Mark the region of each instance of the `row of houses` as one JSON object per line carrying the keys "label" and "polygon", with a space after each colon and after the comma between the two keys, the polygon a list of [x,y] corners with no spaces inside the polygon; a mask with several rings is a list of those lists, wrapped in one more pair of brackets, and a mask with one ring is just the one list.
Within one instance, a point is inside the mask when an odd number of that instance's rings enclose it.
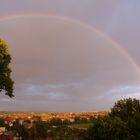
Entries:
{"label": "row of houses", "polygon": [[62,120],[67,119],[71,121],[73,121],[76,116],[80,117],[81,118],[87,118],[85,119],[95,118],[100,115],[101,117],[101,115],[105,115],[107,113],[105,112],[83,112],[85,113],[81,112],[74,112],[76,113],[71,112],[69,113],[49,113],[45,114],[45,113],[35,115],[37,114],[33,113],[30,113],[32,114],[26,113],[28,114],[24,113],[10,114],[6,114],[0,115],[0,119],[4,119],[7,124],[9,124],[13,122],[18,119],[21,123],[26,120],[34,121],[38,120],[47,121],[52,119],[53,118],[60,118]]}

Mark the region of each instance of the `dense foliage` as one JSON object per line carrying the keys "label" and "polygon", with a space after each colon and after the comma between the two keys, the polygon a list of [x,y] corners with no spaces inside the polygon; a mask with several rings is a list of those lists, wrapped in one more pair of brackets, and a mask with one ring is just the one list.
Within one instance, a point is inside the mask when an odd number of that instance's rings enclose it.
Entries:
{"label": "dense foliage", "polygon": [[120,100],[116,102],[114,106],[111,110],[111,111],[107,116],[95,118],[93,122],[93,126],[88,129],[88,133],[89,139],[98,140],[140,140],[140,104],[140,100],[133,99],[129,98],[129,99]]}
{"label": "dense foliage", "polygon": [[63,125],[62,123],[58,125],[58,124],[54,126],[54,123],[51,121],[46,122],[39,120],[32,122],[33,123],[26,121],[22,122],[22,123],[18,120],[16,120],[11,128],[11,129],[14,133],[14,134],[18,139],[25,140],[36,140],[40,138],[42,139],[46,139],[48,137],[53,137],[54,140],[85,140],[86,136],[85,138],[86,131],[81,129],[78,129],[70,127],[67,125]]}
{"label": "dense foliage", "polygon": [[111,111],[110,116],[115,117],[113,116],[121,118],[123,121],[127,121],[129,118],[133,118],[138,112],[139,115],[140,111],[140,100],[139,100],[128,98],[129,99],[120,100],[116,102],[113,108],[111,108]]}
{"label": "dense foliage", "polygon": [[11,61],[11,57],[8,51],[8,47],[3,40],[0,39],[0,92],[5,94],[6,95],[10,96],[8,97],[12,97],[14,96],[13,93],[13,82],[10,76],[11,72],[11,68],[10,70],[9,65]]}

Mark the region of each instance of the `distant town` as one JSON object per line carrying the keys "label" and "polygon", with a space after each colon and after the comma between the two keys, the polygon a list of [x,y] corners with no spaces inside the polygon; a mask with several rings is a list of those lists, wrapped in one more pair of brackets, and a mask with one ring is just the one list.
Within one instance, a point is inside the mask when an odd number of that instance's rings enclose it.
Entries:
{"label": "distant town", "polygon": [[22,121],[27,120],[35,121],[36,120],[48,121],[52,119],[53,118],[58,118],[62,120],[62,121],[66,119],[67,119],[72,122],[73,122],[75,117],[86,118],[88,120],[92,118],[96,118],[97,116],[101,116],[107,114],[107,112],[72,112],[56,113],[57,112],[44,113],[28,112],[0,112],[0,119],[4,119],[6,123],[11,123],[18,119],[22,122]]}
{"label": "distant town", "polygon": [[[51,136],[49,136],[48,131],[55,131],[54,129],[57,129],[59,125],[64,127],[64,126],[68,129],[72,129],[83,130],[87,129],[93,119],[98,117],[99,116],[103,116],[107,114],[107,112],[68,112],[60,113],[52,112],[46,113],[26,112],[0,112],[0,140],[13,140],[20,139],[24,140],[29,139],[34,139],[31,133],[33,132],[31,132],[34,127],[37,129],[38,126],[42,133],[46,133],[45,132],[43,129],[42,131],[44,124],[46,128],[46,125],[49,126],[47,130],[47,136],[45,136],[43,137],[47,139],[46,140],[52,139],[53,140],[52,133]],[[40,133],[35,136],[35,137],[39,138],[37,139],[40,140],[43,136],[44,135]],[[29,132],[26,137],[26,132]],[[40,124],[38,123],[43,122]],[[56,136],[56,131],[55,133]],[[21,128],[21,132],[20,130]]]}

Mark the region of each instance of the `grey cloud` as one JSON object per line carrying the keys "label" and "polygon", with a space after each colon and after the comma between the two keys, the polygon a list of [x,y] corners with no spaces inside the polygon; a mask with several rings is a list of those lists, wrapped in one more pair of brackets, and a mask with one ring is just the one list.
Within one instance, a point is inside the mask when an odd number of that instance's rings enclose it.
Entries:
{"label": "grey cloud", "polygon": [[[136,69],[136,67],[122,51],[108,39],[102,35],[79,23],[61,18],[49,16],[22,16],[24,17],[14,18],[10,20],[0,21],[0,25],[1,37],[7,41],[9,45],[13,60],[12,67],[13,72],[12,75],[15,81],[15,96],[14,100],[7,101],[7,98],[0,101],[3,108],[11,110],[19,110],[17,109],[26,110],[35,110],[70,111],[99,110],[108,109],[113,100],[108,99],[108,95],[106,98],[106,92],[122,85],[134,85],[140,83],[140,76]],[[100,96],[104,96],[104,102],[99,98]],[[115,95],[111,98],[115,99]],[[102,101],[102,107],[100,104]],[[127,92],[126,90],[123,94]]]}

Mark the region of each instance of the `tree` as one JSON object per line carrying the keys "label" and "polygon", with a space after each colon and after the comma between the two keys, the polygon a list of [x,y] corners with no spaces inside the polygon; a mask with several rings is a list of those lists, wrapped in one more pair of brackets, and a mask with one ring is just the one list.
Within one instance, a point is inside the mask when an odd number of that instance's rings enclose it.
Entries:
{"label": "tree", "polygon": [[99,117],[93,120],[93,126],[92,126],[88,129],[88,133],[89,139],[100,140],[134,140],[132,139],[128,139],[129,136],[130,138],[131,133],[130,135],[126,124],[126,123],[121,120],[120,118],[116,117],[111,118],[110,116],[105,116],[103,117]]}
{"label": "tree", "polygon": [[27,139],[29,136],[28,130],[24,125],[19,122],[19,120],[16,120],[13,124],[12,128],[11,129],[15,134],[16,138],[17,136],[19,140],[27,140]]}
{"label": "tree", "polygon": [[112,109],[111,107],[111,111],[109,115],[113,117],[114,116],[116,116],[120,118],[125,121],[126,120],[128,120],[128,118],[135,116],[136,113],[140,113],[140,100],[129,98],[128,99],[124,99],[117,101],[113,107]]}
{"label": "tree", "polygon": [[11,57],[8,51],[8,47],[3,40],[0,39],[0,92],[5,94],[6,95],[10,96],[8,97],[12,97],[14,96],[13,93],[13,86],[14,82],[12,80],[10,76],[11,72],[11,70],[9,66],[9,65],[11,61]]}
{"label": "tree", "polygon": [[68,119],[64,119],[62,123],[64,124],[62,125],[70,125],[71,123]]}
{"label": "tree", "polygon": [[111,140],[140,140],[140,104],[140,100],[128,98],[129,99],[124,99],[117,101],[111,110],[111,111],[107,116],[99,117],[93,120],[93,124],[88,130],[88,135],[90,139],[99,140],[106,140],[104,139]]}
{"label": "tree", "polygon": [[47,122],[39,121],[35,121],[33,128],[34,126],[34,132],[35,130],[34,134],[36,138],[45,138],[43,139],[47,138],[48,134],[49,127]]}
{"label": "tree", "polygon": [[50,125],[54,126],[52,125],[57,126],[58,126],[63,124],[62,120],[59,118],[52,118],[50,121]]}
{"label": "tree", "polygon": [[74,119],[74,123],[77,124],[81,123],[81,118],[79,116],[75,116]]}

